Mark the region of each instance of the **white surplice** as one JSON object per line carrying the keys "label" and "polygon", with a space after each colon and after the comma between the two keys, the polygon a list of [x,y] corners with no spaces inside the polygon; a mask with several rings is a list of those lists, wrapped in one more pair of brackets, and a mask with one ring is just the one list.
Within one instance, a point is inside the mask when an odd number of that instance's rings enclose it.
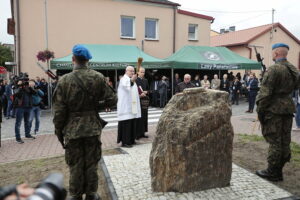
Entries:
{"label": "white surplice", "polygon": [[141,116],[141,111],[140,100],[136,83],[135,82],[133,86],[131,86],[131,82],[129,77],[125,74],[121,79],[119,83],[118,90],[118,98],[117,109],[118,121],[129,120],[129,119],[140,118]]}

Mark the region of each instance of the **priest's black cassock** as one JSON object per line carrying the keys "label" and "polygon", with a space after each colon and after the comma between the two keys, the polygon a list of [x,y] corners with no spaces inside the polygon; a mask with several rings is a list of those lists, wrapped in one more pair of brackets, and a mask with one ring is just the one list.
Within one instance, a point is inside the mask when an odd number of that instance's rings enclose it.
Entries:
{"label": "priest's black cassock", "polygon": [[[146,97],[142,97],[140,98],[141,106],[141,118],[137,119],[137,130],[136,135],[137,133],[136,139],[141,139],[139,138],[146,137],[144,132],[148,132],[148,114],[149,98],[148,93]],[[144,78],[138,77],[136,81],[136,83],[139,88],[139,93],[141,93],[141,91],[149,91],[149,87],[148,80]]]}

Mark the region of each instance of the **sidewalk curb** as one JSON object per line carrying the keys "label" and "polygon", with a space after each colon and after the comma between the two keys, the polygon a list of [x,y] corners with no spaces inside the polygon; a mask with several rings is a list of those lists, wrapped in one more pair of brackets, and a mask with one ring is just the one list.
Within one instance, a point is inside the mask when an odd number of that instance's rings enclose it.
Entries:
{"label": "sidewalk curb", "polygon": [[106,183],[107,183],[108,189],[112,200],[118,200],[118,197],[115,189],[113,184],[109,173],[105,163],[102,157],[101,160],[100,159],[99,164],[104,174]]}

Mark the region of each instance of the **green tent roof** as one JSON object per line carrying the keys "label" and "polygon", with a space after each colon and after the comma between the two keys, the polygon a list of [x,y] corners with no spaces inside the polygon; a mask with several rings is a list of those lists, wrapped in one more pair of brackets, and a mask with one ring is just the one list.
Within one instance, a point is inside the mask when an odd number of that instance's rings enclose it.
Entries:
{"label": "green tent roof", "polygon": [[248,59],[237,54],[231,51],[225,47],[219,47],[197,46],[184,46],[183,48],[179,49],[176,53],[169,57],[164,60],[170,63],[174,69],[193,69],[214,70],[223,70],[246,69],[261,69],[261,63]]}
{"label": "green tent roof", "polygon": [[[136,66],[138,58],[141,57],[143,58],[142,66],[146,68],[170,68],[167,62],[161,59],[156,58],[149,55],[140,50],[137,46],[119,45],[110,45],[88,44],[83,45],[89,49],[91,53],[93,58],[89,62],[88,66],[94,69],[103,69],[107,70],[122,69],[129,65]],[[50,69],[72,69],[72,54],[61,58],[53,59],[50,63]]]}

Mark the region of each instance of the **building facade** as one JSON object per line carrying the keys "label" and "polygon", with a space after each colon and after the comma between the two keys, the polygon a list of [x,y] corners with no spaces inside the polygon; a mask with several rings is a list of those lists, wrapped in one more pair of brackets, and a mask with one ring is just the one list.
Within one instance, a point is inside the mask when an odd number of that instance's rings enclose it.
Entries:
{"label": "building facade", "polygon": [[185,11],[179,9],[179,4],[164,0],[69,0],[28,0],[24,1],[16,0],[11,0],[14,28],[14,32],[16,44],[16,60],[18,70],[22,72],[28,72],[30,76],[40,76],[44,74],[36,65],[37,60],[36,56],[38,51],[44,50],[47,48],[55,53],[56,58],[65,56],[71,53],[72,47],[76,44],[104,44],[135,45],[154,57],[165,58],[169,56],[184,45],[210,45],[210,26],[213,21],[212,17]]}
{"label": "building facade", "polygon": [[[263,61],[266,66],[268,66],[274,63],[272,59],[272,45],[276,43],[285,43],[289,45],[290,49],[288,56],[288,60],[295,66],[300,69],[300,40],[297,38],[280,23],[273,24],[269,24],[265,25],[237,31],[226,33],[211,37],[211,46],[224,46],[244,57],[254,60],[256,60],[256,54],[254,46],[256,46],[257,53],[258,51],[264,59]],[[259,74],[261,72],[256,70],[256,74]]]}

